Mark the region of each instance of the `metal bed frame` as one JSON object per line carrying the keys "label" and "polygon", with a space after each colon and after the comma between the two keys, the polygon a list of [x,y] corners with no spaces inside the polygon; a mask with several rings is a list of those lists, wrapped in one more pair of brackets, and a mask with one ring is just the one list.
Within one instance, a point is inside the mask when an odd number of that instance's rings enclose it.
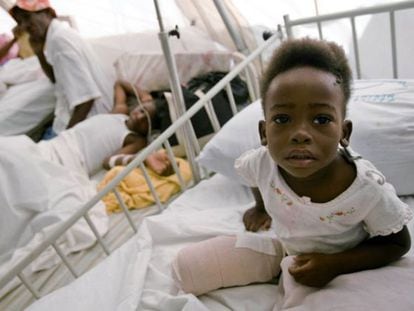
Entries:
{"label": "metal bed frame", "polygon": [[[265,50],[279,40],[283,39],[282,31],[278,31],[263,44],[242,61],[218,83],[212,88],[195,104],[172,124],[167,130],[162,133],[146,148],[139,153],[131,163],[124,168],[122,172],[81,208],[55,230],[39,245],[29,254],[16,263],[12,269],[0,277],[0,290],[16,277],[17,277],[36,299],[45,294],[41,292],[31,284],[25,276],[23,270],[48,247],[52,246],[75,279],[81,274],[72,264],[70,258],[64,255],[56,243],[57,239],[81,218],[85,219],[96,237],[97,242],[102,248],[106,255],[110,255],[111,251],[97,231],[88,215],[88,211],[109,192],[113,191],[132,230],[137,233],[138,228],[121,197],[115,188],[132,169],[140,167],[155,199],[158,208],[157,212],[161,212],[167,207],[162,204],[143,164],[145,158],[154,151],[163,146],[172,161],[174,170],[178,176],[183,192],[187,187],[183,181],[173,156],[172,149],[167,140],[179,130],[186,127],[192,129],[190,118],[201,109],[208,107],[211,103],[211,99],[219,92],[224,89],[226,90],[233,112],[236,113],[233,94],[230,85],[230,81],[241,73],[245,72],[248,82],[252,101],[258,97],[258,81],[251,81],[252,74],[248,66],[254,60]],[[362,15],[383,13],[388,12],[390,17],[390,25],[392,36],[392,44],[393,70],[394,78],[398,78],[395,37],[395,11],[400,10],[414,8],[414,0],[389,5],[385,5],[333,14],[295,20],[290,20],[288,16],[284,16],[286,36],[292,38],[292,28],[301,25],[316,23],[318,28],[320,38],[323,38],[322,23],[336,19],[349,18],[351,22],[354,45],[354,51],[357,62],[357,76],[360,77],[360,67],[358,45],[355,24],[355,18]],[[194,184],[197,183],[203,171],[199,168],[194,158],[200,150],[197,140],[186,135],[184,137],[187,141],[187,149],[191,149],[192,156],[188,157],[193,172]],[[216,133],[221,127],[215,121],[216,117],[213,112],[212,123]],[[253,76],[258,77],[256,72]]]}
{"label": "metal bed frame", "polygon": [[323,39],[322,23],[328,21],[336,20],[346,18],[350,20],[352,31],[352,37],[354,49],[354,53],[356,64],[356,75],[358,79],[361,78],[360,53],[359,53],[357,33],[355,22],[356,17],[367,15],[371,15],[384,13],[388,13],[391,37],[392,66],[393,70],[393,78],[398,78],[398,71],[396,37],[395,16],[395,12],[412,8],[414,8],[414,1],[407,1],[403,2],[364,8],[342,12],[294,20],[290,20],[289,15],[284,15],[285,30],[288,38],[293,38],[293,33],[292,28],[296,26],[311,24],[316,24],[318,29],[319,38]]}
{"label": "metal bed frame", "polygon": [[[81,218],[85,219],[96,238],[97,243],[101,246],[106,255],[111,255],[111,250],[99,234],[95,226],[88,215],[88,211],[107,194],[112,191],[115,195],[126,218],[132,230],[136,233],[138,228],[116,187],[134,168],[139,167],[142,171],[146,181],[158,207],[158,212],[162,212],[165,208],[160,199],[150,178],[144,163],[144,159],[150,154],[161,147],[165,148],[173,166],[173,168],[178,177],[182,191],[186,190],[187,186],[184,182],[174,158],[173,152],[168,140],[173,135],[184,126],[188,126],[192,127],[190,119],[195,113],[211,104],[212,99],[220,90],[225,90],[228,96],[231,107],[234,114],[237,112],[234,97],[231,89],[230,82],[238,75],[244,71],[247,71],[251,61],[255,59],[269,46],[276,41],[281,38],[280,34],[276,34],[268,40],[248,57],[242,61],[216,85],[212,88],[186,112],[180,117],[166,130],[162,133],[146,148],[139,153],[132,162],[125,167],[116,177],[88,202],[54,230],[43,242],[33,249],[30,253],[14,264],[12,269],[0,277],[0,289],[4,287],[16,277],[20,280],[23,285],[29,290],[33,297],[37,299],[46,294],[41,292],[28,280],[23,271],[35,259],[51,245],[74,278],[79,277],[81,273],[75,268],[70,259],[61,250],[56,241],[72,226]],[[194,158],[186,158],[192,165],[192,171],[195,167],[198,171],[193,176],[198,176],[202,171],[197,165]],[[189,142],[195,154],[200,150],[197,140]],[[219,131],[220,127],[218,120],[214,127],[215,132]],[[218,119],[213,110],[213,119]],[[197,178],[193,178],[195,183],[198,182]],[[252,90],[255,86],[250,86]]]}

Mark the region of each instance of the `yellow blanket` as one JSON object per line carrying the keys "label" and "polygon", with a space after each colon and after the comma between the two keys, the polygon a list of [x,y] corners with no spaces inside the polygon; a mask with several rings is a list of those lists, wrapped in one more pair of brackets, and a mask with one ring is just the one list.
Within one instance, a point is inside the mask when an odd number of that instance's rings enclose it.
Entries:
{"label": "yellow blanket", "polygon": [[[147,184],[144,176],[140,168],[135,168],[121,181],[116,188],[118,190],[126,205],[130,209],[138,209],[143,208],[155,203],[155,201]],[[148,168],[147,170],[159,197],[162,203],[166,202],[173,194],[178,192],[181,188],[176,174],[164,177],[158,175]],[[102,199],[106,206],[107,213],[117,212],[121,211],[121,209],[114,193],[110,192]],[[192,174],[188,162],[182,159],[176,158],[176,160],[183,178],[186,183],[191,180]],[[125,168],[121,166],[116,166],[106,173],[105,177],[98,186],[98,191],[101,189],[117,176],[118,173]]]}

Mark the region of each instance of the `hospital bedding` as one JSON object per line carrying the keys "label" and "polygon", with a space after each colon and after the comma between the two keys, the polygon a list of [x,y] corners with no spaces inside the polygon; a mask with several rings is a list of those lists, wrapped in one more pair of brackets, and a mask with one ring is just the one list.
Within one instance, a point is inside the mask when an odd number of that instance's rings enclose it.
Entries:
{"label": "hospital bedding", "polygon": [[[116,188],[129,210],[130,209],[141,209],[157,203],[149,188],[145,180],[145,176],[140,168],[136,168],[130,172]],[[181,186],[177,174],[166,176],[161,176],[149,170],[148,173],[152,180],[160,200],[163,203],[167,202],[172,196],[181,190]],[[105,204],[107,213],[120,212],[122,211],[121,207],[116,197],[115,193],[111,192],[105,196],[102,200]],[[98,185],[97,190],[99,191],[118,175],[118,173],[122,171],[124,167],[120,166],[116,166],[107,172],[104,177]],[[183,179],[185,183],[189,183],[191,180],[191,171],[188,162],[180,158],[176,158],[177,164],[180,170]]]}
{"label": "hospital bedding", "polygon": [[[241,219],[244,210],[252,205],[252,197],[246,188],[238,184],[232,168],[235,157],[245,150],[259,146],[257,122],[262,116],[259,100],[246,108],[226,124],[214,138],[203,148],[198,160],[203,166],[218,173],[210,179],[202,182],[176,199],[163,214],[145,219],[138,234],[125,246],[92,271],[72,284],[48,296],[33,306],[34,310],[53,303],[64,304],[77,309],[110,308],[129,306],[133,309],[178,310],[201,310],[205,308],[215,310],[248,310],[257,309],[257,305],[270,310],[274,307],[286,309],[301,310],[307,307],[321,310],[341,307],[345,310],[365,310],[370,309],[387,310],[398,301],[398,310],[411,310],[414,300],[409,297],[414,285],[414,253],[413,248],[405,258],[385,268],[338,277],[326,290],[316,292],[302,287],[286,278],[279,285],[271,284],[222,289],[197,298],[179,292],[171,276],[171,263],[178,250],[192,242],[196,242],[220,235],[240,233],[244,231]],[[404,174],[412,169],[412,157],[409,152],[413,141],[414,88],[412,80],[357,80],[353,86],[354,94],[349,104],[349,115],[354,121],[355,130],[350,145],[382,168],[385,175],[392,178],[397,191],[410,206],[414,209],[414,200],[412,196],[413,174]],[[96,307],[91,306],[97,300],[95,295],[109,297]],[[410,232],[414,232],[414,221],[409,224]],[[95,283],[99,284],[99,294],[94,291]],[[282,270],[288,263],[289,257],[282,264]],[[71,302],[77,296],[82,298]],[[85,288],[90,289],[84,295]],[[116,296],[122,291],[122,297]],[[284,297],[283,290],[287,293]]]}
{"label": "hospital bedding", "polygon": [[35,130],[41,130],[39,126],[46,126],[42,122],[51,121],[55,105],[55,98],[53,86],[43,73],[37,58],[33,56],[26,59],[15,59],[11,60],[0,68],[0,83],[3,87],[0,93],[0,135],[5,136],[24,134],[28,133],[33,137],[37,134]]}
{"label": "hospital bedding", "polygon": [[[44,145],[35,143],[25,135],[0,137],[0,165],[2,173],[0,182],[2,186],[0,194],[0,200],[2,208],[2,216],[0,220],[0,234],[2,238],[0,244],[0,275],[6,273],[14,263],[27,254],[38,244],[45,240],[48,235],[62,222],[71,216],[75,210],[96,193],[95,184],[91,182],[85,172],[71,163],[75,163],[68,152],[60,158],[65,163],[66,167],[45,157],[46,149]],[[57,242],[62,252],[66,254],[79,251],[95,244],[95,237],[87,225],[84,218],[75,224],[66,234],[61,236]],[[108,231],[108,217],[105,212],[104,204],[100,202],[94,206],[89,214],[90,219],[94,222],[98,231],[102,235]],[[51,247],[39,257],[34,258],[28,270],[35,271],[50,268],[58,262],[57,257]]]}
{"label": "hospital bedding", "polygon": [[[54,292],[31,305],[27,310],[130,310],[339,310],[413,310],[412,290],[414,286],[414,253],[413,248],[406,257],[384,268],[345,275],[338,277],[322,290],[316,290],[298,285],[289,278],[285,278],[278,284],[257,284],[241,287],[220,289],[198,297],[180,292],[173,280],[171,273],[171,263],[179,249],[189,244],[220,235],[233,235],[244,231],[241,218],[244,211],[252,205],[252,197],[247,188],[217,173],[210,179],[202,182],[176,199],[163,214],[145,218],[137,234],[102,263],[69,285]],[[414,197],[405,197],[404,199],[414,210]],[[291,257],[286,257],[282,263],[282,269],[286,268]],[[414,232],[414,223],[410,222],[410,231]],[[272,234],[270,231],[262,234]]]}
{"label": "hospital bedding", "polygon": [[[26,59],[12,59],[0,68],[0,135],[6,136],[23,134],[27,134],[36,140],[40,139],[41,133],[47,122],[52,121],[56,99],[53,86],[44,74],[36,57],[32,56]],[[105,73],[113,79],[124,79],[143,89],[154,91],[169,88],[168,79],[168,73],[158,37],[156,31],[147,33],[135,33],[89,40],[98,56],[98,60],[104,65]],[[193,28],[180,30],[181,36],[180,40],[172,39],[172,51],[176,56],[180,80],[184,83],[196,76],[212,71],[229,71],[235,60],[235,56],[225,47],[212,41],[204,34]]]}
{"label": "hospital bedding", "polygon": [[[145,219],[138,234],[101,264],[68,286],[57,291],[37,302],[31,307],[42,309],[62,308],[65,304],[74,309],[146,309],[150,308],[171,310],[178,309],[196,310],[200,309],[227,310],[231,309],[246,310],[266,309],[272,310],[277,299],[274,295],[277,285],[255,285],[226,289],[215,291],[198,299],[190,295],[181,295],[171,282],[169,265],[175,253],[189,242],[202,240],[220,234],[234,233],[243,230],[240,220],[243,211],[251,205],[242,200],[237,202],[237,207],[222,208],[227,205],[214,199],[222,195],[221,191],[225,192],[225,200],[231,200],[230,192],[238,193],[238,199],[243,198],[243,194],[234,189],[229,190],[226,186],[232,185],[232,181],[226,180],[211,191],[209,181],[203,182],[188,192],[191,208],[185,202],[186,194],[179,198],[161,215]],[[303,295],[304,291],[300,288],[291,288],[292,295],[284,300],[278,299],[279,304],[288,301],[291,305],[291,310],[332,309],[334,304],[343,301],[337,297],[345,297],[345,304],[336,308],[355,310],[368,310],[367,304],[362,307],[361,303],[372,303],[371,307],[379,310],[383,307],[390,309],[409,310],[414,309],[408,292],[413,288],[411,279],[412,262],[411,258],[391,265],[378,275],[365,275],[365,279],[380,278],[387,282],[374,282],[373,291],[364,296],[360,294],[367,288],[349,288],[336,291],[337,287],[351,284],[356,274],[348,275],[351,279],[341,276],[332,291],[324,291]],[[393,137],[406,137],[411,134],[413,127],[396,118],[399,131],[405,126],[406,131]],[[407,174],[402,174],[402,184],[408,185],[413,184]],[[399,151],[401,146],[394,145],[384,147],[393,151]],[[405,197],[411,207],[413,207],[412,197]],[[359,273],[356,282],[365,281]],[[348,296],[349,289],[359,295]],[[215,178],[226,178],[217,174],[211,181],[215,183]],[[388,303],[385,299],[390,299],[392,306]],[[141,266],[135,265],[136,261],[140,262]],[[401,296],[395,291],[401,290]],[[286,286],[293,285],[287,281]],[[233,185],[236,189],[242,186]],[[411,233],[413,226],[411,222],[410,227]],[[137,261],[130,260],[135,256]],[[200,192],[192,198],[195,192]],[[375,130],[383,128],[377,126]],[[199,203],[196,198],[201,198]]]}
{"label": "hospital bedding", "polygon": [[[2,145],[8,147],[1,149],[3,178],[8,180],[10,185],[27,171],[32,172],[28,176],[7,191],[0,194],[3,210],[0,229],[1,240],[0,275],[4,274],[15,262],[32,251],[35,246],[44,240],[54,228],[65,220],[81,205],[89,200],[96,192],[97,183],[103,179],[106,171],[102,170],[89,179],[79,162],[76,149],[70,141],[53,141],[60,144],[58,149],[52,148],[49,142],[36,144],[23,135],[14,137],[1,137]],[[81,274],[104,258],[102,250],[97,244],[90,250],[97,240],[83,219],[78,222],[64,235],[59,239],[57,244],[66,255],[70,254],[69,258],[70,262],[76,263],[76,272]],[[50,246],[49,249],[36,258],[25,272],[25,277],[34,282],[44,294],[70,282],[73,278],[63,265],[57,266],[59,258]],[[99,202],[88,214],[111,251],[115,249],[134,234],[122,214],[108,216],[103,202]],[[130,207],[145,203],[144,210],[130,214],[134,222],[138,226],[143,217],[159,212],[158,206],[151,204],[151,194],[144,180],[123,181],[124,188],[132,192],[133,202],[125,201]],[[21,309],[33,298],[19,288],[20,282],[16,279],[0,290],[0,309],[14,301],[13,307]],[[175,193],[181,189],[176,175],[155,179],[151,174],[163,204]],[[192,178],[188,163],[181,159],[177,159],[185,182]],[[115,167],[112,172],[107,172],[107,176],[117,174],[122,167]],[[16,231],[22,231],[20,236],[15,236]],[[137,183],[141,183],[139,189],[134,189]],[[112,200],[114,209],[117,203]],[[131,178],[136,177],[133,170]],[[5,255],[4,249],[10,249]],[[17,249],[10,248],[17,244]],[[17,287],[15,291],[8,293]]]}
{"label": "hospital bedding", "polygon": [[[130,82],[142,89],[152,91],[169,89],[169,74],[165,59],[157,32],[153,31],[149,31],[144,33],[132,33],[102,38],[92,39],[90,41],[96,52],[110,70],[114,70],[118,79],[122,79]],[[230,70],[234,62],[234,56],[232,52],[222,45],[212,40],[204,33],[193,27],[186,27],[179,29],[180,39],[172,36],[169,42],[171,50],[174,55],[177,66],[177,73],[181,83],[185,84],[192,78],[211,71],[222,71],[226,72]]]}
{"label": "hospital bedding", "polygon": [[[6,119],[0,123],[0,127],[4,132],[0,131],[0,135],[14,135],[31,130],[31,124],[37,124],[45,112],[53,112],[54,104],[53,86],[43,74],[36,58],[30,58],[29,60],[12,62],[1,72],[0,76],[7,85],[11,85],[0,100],[2,112],[0,116]],[[196,34],[192,33],[192,37],[186,36],[175,43],[175,49],[183,55],[182,59],[184,66],[181,72],[184,76],[191,77],[195,70],[199,72],[207,72],[211,70],[228,70],[232,59],[231,53],[221,46],[206,40],[203,35],[198,37],[199,45],[189,45],[189,40],[193,40]],[[25,276],[43,294],[70,282],[73,278],[62,264],[55,266],[57,257],[51,248],[41,259],[34,260],[34,264],[25,270]],[[0,308],[12,305],[20,310],[34,300],[16,277],[12,282],[0,289]],[[124,215],[110,215],[109,220],[109,227],[100,233],[110,232],[103,237],[111,251],[124,242],[131,235],[132,230],[128,225]],[[95,245],[90,251],[82,251],[78,254],[69,256],[70,261],[74,260],[77,269],[80,261],[80,274],[104,258],[99,245]],[[0,275],[9,269],[9,266],[19,258],[29,253],[40,240],[44,240],[45,234],[32,243],[21,248],[11,260],[1,262]],[[151,40],[155,42],[155,46],[148,46],[151,50],[145,60],[155,59],[162,63],[162,55],[159,50],[156,34],[150,34]],[[159,212],[159,206],[151,205],[144,210],[133,212],[132,217],[135,223],[139,225],[141,217]],[[123,56],[128,58],[127,66],[128,70],[142,61],[142,55],[126,53],[124,49],[121,54],[116,54],[116,58]],[[90,232],[89,228],[77,225],[76,230]],[[160,82],[159,76],[154,74],[150,76],[155,81]],[[89,248],[97,239],[92,238],[91,243],[83,245]],[[103,46],[101,52],[113,57]],[[105,214],[101,221],[107,222],[109,217]],[[166,79],[166,72],[162,70],[161,76]],[[103,40],[103,44],[112,41],[107,38]],[[94,180],[100,180],[104,178],[102,174]],[[95,48],[99,49],[99,44],[94,44]],[[117,64],[124,63],[120,58]],[[26,111],[30,111],[29,115],[25,117]],[[197,61],[197,66],[188,66],[195,63]],[[127,40],[127,42],[137,42],[134,40]],[[126,38],[117,38],[121,41]],[[134,49],[135,54],[140,52]],[[83,203],[89,200],[84,198]],[[71,252],[69,249],[63,253]],[[61,219],[66,219],[67,214]],[[127,50],[128,46],[122,46]],[[15,241],[9,241],[12,245]],[[34,273],[40,269],[43,271]],[[115,50],[120,49],[117,45]],[[176,183],[173,188],[177,188]],[[60,212],[56,211],[56,216]],[[186,35],[185,31],[182,35]]]}

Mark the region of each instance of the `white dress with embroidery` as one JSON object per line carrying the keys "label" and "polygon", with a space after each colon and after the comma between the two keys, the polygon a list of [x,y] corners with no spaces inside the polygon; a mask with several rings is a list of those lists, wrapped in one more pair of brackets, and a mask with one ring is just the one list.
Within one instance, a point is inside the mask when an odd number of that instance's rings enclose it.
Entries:
{"label": "white dress with embroidery", "polygon": [[400,231],[409,221],[413,215],[411,209],[399,199],[393,186],[385,181],[385,177],[368,161],[363,159],[355,160],[357,175],[354,181],[346,190],[333,200],[325,203],[312,203],[308,197],[300,197],[287,185],[280,173],[277,165],[272,159],[265,146],[246,152],[235,162],[235,168],[245,181],[252,187],[258,187],[262,195],[266,210],[272,219],[272,225],[289,255],[314,252],[329,253],[335,253],[354,247],[369,236],[386,235]]}

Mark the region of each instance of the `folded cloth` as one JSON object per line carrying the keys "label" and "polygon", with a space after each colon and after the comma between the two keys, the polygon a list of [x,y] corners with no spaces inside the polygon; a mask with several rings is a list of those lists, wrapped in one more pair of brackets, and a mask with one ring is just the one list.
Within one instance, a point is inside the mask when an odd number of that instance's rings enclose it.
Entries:
{"label": "folded cloth", "polygon": [[264,243],[270,244],[266,249],[273,248],[272,255],[254,250],[246,247],[237,247],[237,241],[241,236],[219,236],[217,237],[193,244],[180,250],[172,264],[173,270],[173,277],[181,289],[186,293],[191,293],[198,296],[219,288],[226,287],[246,285],[251,283],[264,282],[268,282],[278,275],[280,271],[280,263],[283,257],[283,249],[281,244],[278,240],[265,236],[262,237]]}
{"label": "folded cloth", "polygon": [[[134,168],[116,187],[127,207],[130,209],[138,209],[143,208],[155,203],[155,200],[146,181],[142,171],[140,168]],[[168,176],[161,176],[157,174],[150,169],[148,169],[148,173],[161,202],[164,203],[173,195],[178,192],[181,188],[177,175],[175,174]],[[110,192],[102,199],[106,206],[107,213],[118,212],[122,210],[114,193]],[[192,175],[190,167],[187,161],[176,157],[177,164],[180,170],[181,175],[186,183],[191,180]],[[123,170],[124,166],[116,166],[109,171],[108,171],[103,179],[98,186],[98,192],[117,176],[119,172]]]}

